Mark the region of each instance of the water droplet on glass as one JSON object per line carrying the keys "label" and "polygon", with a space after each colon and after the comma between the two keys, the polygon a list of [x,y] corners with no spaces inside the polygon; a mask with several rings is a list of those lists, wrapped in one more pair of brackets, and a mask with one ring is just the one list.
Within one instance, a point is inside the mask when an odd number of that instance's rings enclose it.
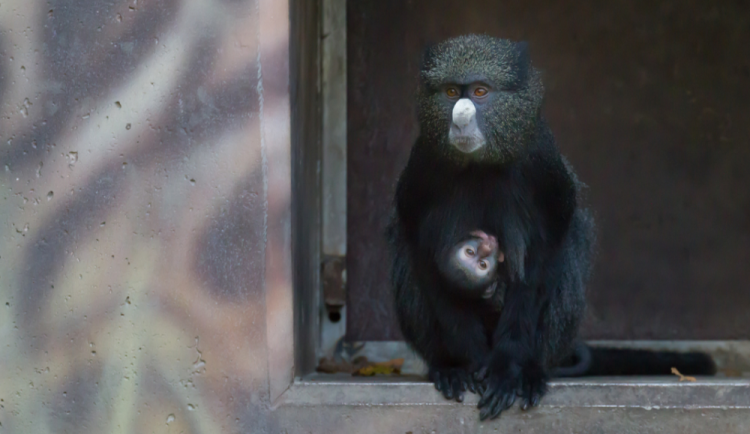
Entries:
{"label": "water droplet on glass", "polygon": [[188,404],[187,407],[189,411],[195,411],[196,409],[196,407],[192,404]]}
{"label": "water droplet on glass", "polygon": [[127,129],[125,130],[129,130],[131,129],[131,125],[132,124],[128,123],[125,128]]}
{"label": "water droplet on glass", "polygon": [[175,415],[173,414],[169,414],[167,417],[166,422],[167,424],[171,423],[175,421]]}
{"label": "water droplet on glass", "polygon": [[20,111],[24,118],[28,116],[28,110],[29,108],[32,104],[28,98],[27,98],[25,99],[24,100],[22,107],[21,105]]}
{"label": "water droplet on glass", "polygon": [[54,193],[55,192],[51,191],[47,194],[47,199],[48,201],[52,199],[54,195]]}

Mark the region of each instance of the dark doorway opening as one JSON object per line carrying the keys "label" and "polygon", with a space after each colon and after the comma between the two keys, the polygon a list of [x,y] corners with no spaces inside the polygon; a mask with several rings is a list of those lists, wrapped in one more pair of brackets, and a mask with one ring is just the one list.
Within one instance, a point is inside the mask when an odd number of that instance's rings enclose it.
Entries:
{"label": "dark doorway opening", "polygon": [[589,197],[598,217],[600,251],[589,289],[589,313],[581,332],[584,338],[598,340],[719,340],[746,339],[750,324],[750,266],[750,128],[750,57],[747,53],[750,36],[750,2],[611,1],[517,0],[500,1],[472,0],[458,3],[445,0],[366,0],[347,3],[347,129],[347,263],[346,335],[350,341],[392,341],[401,339],[391,305],[387,278],[388,262],[382,232],[389,211],[393,185],[416,135],[414,100],[420,54],[426,44],[471,31],[530,42],[532,61],[543,71],[546,90],[545,112],[561,148],[589,188]]}

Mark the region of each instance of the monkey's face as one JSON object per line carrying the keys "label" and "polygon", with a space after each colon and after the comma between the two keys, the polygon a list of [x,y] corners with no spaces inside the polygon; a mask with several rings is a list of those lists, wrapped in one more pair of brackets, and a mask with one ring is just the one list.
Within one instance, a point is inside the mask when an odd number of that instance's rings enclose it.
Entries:
{"label": "monkey's face", "polygon": [[485,146],[487,141],[478,119],[482,115],[480,110],[478,114],[477,106],[482,109],[484,103],[488,102],[495,95],[491,87],[483,82],[475,82],[466,84],[450,83],[444,86],[443,92],[447,101],[452,104],[451,119],[448,136],[449,143],[462,153],[471,154]]}
{"label": "monkey's face", "polygon": [[481,240],[476,238],[472,238],[458,245],[455,250],[452,257],[452,264],[466,276],[470,281],[478,286],[486,285],[494,278],[494,274],[497,267],[497,247],[493,249],[483,244]]}
{"label": "monkey's face", "polygon": [[422,86],[419,98],[419,117],[421,134],[438,146],[441,153],[449,158],[463,160],[467,159],[492,162],[507,161],[516,156],[527,141],[539,117],[543,88],[537,74],[531,66],[525,44],[490,37],[469,35],[449,40],[440,44],[428,51],[422,71]]}
{"label": "monkey's face", "polygon": [[499,263],[504,262],[504,255],[500,250],[496,238],[482,231],[478,230],[471,233],[470,237],[454,246],[450,251],[447,262],[442,268],[443,273],[454,286],[473,295],[488,298],[493,297],[495,288],[494,283],[498,273]]}

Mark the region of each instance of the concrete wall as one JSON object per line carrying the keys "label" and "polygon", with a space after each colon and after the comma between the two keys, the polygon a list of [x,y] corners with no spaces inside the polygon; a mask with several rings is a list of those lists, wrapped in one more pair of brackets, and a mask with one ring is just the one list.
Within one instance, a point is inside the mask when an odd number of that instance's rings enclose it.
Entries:
{"label": "concrete wall", "polygon": [[289,13],[287,2],[270,0],[13,0],[0,2],[0,433],[190,432],[194,433],[275,432],[266,411],[291,378],[290,268]]}

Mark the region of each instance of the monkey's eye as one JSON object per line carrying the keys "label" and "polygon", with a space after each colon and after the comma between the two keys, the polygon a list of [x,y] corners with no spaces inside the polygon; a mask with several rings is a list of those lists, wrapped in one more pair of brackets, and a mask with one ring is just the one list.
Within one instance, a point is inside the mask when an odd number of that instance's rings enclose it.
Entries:
{"label": "monkey's eye", "polygon": [[459,96],[459,93],[457,89],[453,87],[450,87],[446,89],[446,95],[451,98],[455,98]]}
{"label": "monkey's eye", "polygon": [[479,264],[480,269],[484,270],[487,269],[487,265],[486,261],[480,261]]}
{"label": "monkey's eye", "polygon": [[474,96],[479,97],[485,97],[488,93],[488,89],[483,87],[478,87],[473,91]]}
{"label": "monkey's eye", "polygon": [[468,247],[465,251],[467,255],[471,257],[475,255],[475,253],[473,249],[469,248]]}

